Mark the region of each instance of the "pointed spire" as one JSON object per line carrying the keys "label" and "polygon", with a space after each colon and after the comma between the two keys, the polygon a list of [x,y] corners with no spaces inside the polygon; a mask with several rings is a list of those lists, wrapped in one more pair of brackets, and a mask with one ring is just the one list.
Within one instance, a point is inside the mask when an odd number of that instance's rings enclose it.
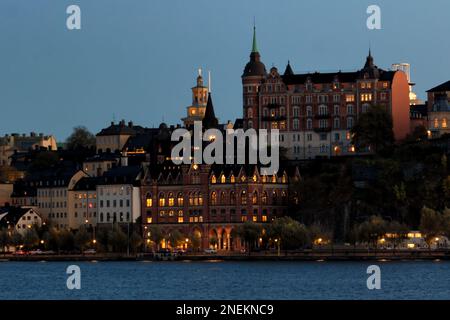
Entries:
{"label": "pointed spire", "polygon": [[294,73],[291,67],[290,62],[288,59],[288,63],[284,72],[284,75],[294,75]]}
{"label": "pointed spire", "polygon": [[374,65],[374,60],[371,54],[371,48],[369,45],[369,51],[364,68],[372,68]]}
{"label": "pointed spire", "polygon": [[206,105],[205,115],[202,121],[203,127],[204,129],[217,128],[218,126],[218,119],[216,118],[212,101],[211,92],[209,92],[208,94],[207,107]]}
{"label": "pointed spire", "polygon": [[254,22],[253,32],[253,36],[252,49],[252,53],[255,53],[259,52],[257,45],[256,34],[256,26]]}

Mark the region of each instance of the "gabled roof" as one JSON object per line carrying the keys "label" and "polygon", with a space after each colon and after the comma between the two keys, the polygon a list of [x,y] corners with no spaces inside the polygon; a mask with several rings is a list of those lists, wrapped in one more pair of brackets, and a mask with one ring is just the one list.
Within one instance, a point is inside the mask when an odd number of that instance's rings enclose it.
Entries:
{"label": "gabled roof", "polygon": [[450,91],[450,80],[448,81],[443,83],[435,87],[428,90],[427,92],[445,92]]}
{"label": "gabled roof", "polygon": [[31,209],[34,213],[38,213],[31,208],[29,207],[18,207],[8,206],[10,207],[6,207],[0,208],[0,228],[5,227],[6,227],[11,224],[17,225],[18,220],[19,222],[22,217],[22,216],[29,212]]}

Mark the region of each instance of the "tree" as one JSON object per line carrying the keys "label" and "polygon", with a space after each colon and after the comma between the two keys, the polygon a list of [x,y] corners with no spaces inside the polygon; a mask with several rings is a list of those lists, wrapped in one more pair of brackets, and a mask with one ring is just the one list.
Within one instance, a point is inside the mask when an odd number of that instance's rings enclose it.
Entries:
{"label": "tree", "polygon": [[432,209],[425,207],[423,207],[421,211],[421,217],[419,229],[424,236],[427,244],[431,251],[431,245],[434,238],[440,233],[442,229],[441,222],[442,221],[439,213]]}
{"label": "tree", "polygon": [[132,252],[136,254],[143,243],[143,240],[139,233],[138,234],[135,230],[130,237],[130,244]]}
{"label": "tree", "polygon": [[250,253],[254,247],[256,242],[259,238],[261,234],[262,229],[260,225],[253,222],[247,221],[238,227],[237,231],[237,235],[242,239],[243,239],[246,244],[248,248]]}
{"label": "tree", "polygon": [[371,106],[368,111],[362,114],[355,125],[351,130],[352,138],[352,143],[359,149],[370,147],[374,152],[378,152],[386,147],[391,146],[394,142],[393,123],[391,115],[381,106]]}
{"label": "tree", "polygon": [[282,217],[274,220],[268,229],[268,233],[269,237],[275,240],[276,239],[280,246],[285,250],[294,249],[298,249],[304,246],[310,242],[309,235],[307,230],[305,226],[297,221],[289,217]]}
{"label": "tree", "polygon": [[83,252],[88,245],[90,241],[90,236],[85,227],[83,226],[81,226],[74,236],[74,242],[76,247],[82,252]]}
{"label": "tree", "polygon": [[23,244],[23,238],[21,234],[15,231],[11,234],[9,241],[10,241],[10,243],[8,243],[16,248],[21,245]]}
{"label": "tree", "polygon": [[0,232],[0,247],[3,252],[6,252],[8,244],[9,244],[9,236],[7,230],[3,229],[1,229]]}
{"label": "tree", "polygon": [[36,172],[49,169],[55,166],[59,161],[59,156],[57,152],[53,151],[42,151],[41,153],[40,151],[32,162],[30,168],[31,171]]}
{"label": "tree", "polygon": [[379,216],[371,216],[368,220],[360,224],[358,228],[358,239],[363,242],[367,242],[369,245],[372,243],[376,246],[379,239],[385,235],[387,231],[387,223],[384,219]]}
{"label": "tree", "polygon": [[88,148],[95,146],[96,140],[94,135],[90,132],[89,132],[87,128],[83,126],[78,126],[73,129],[73,130],[72,134],[67,138],[66,143],[66,147],[68,150],[72,150]]}
{"label": "tree", "polygon": [[183,239],[183,237],[179,230],[172,230],[169,235],[169,239],[168,239],[172,248],[174,248],[178,246],[182,243]]}
{"label": "tree", "polygon": [[25,233],[23,237],[24,248],[31,249],[34,247],[39,244],[39,237],[35,229],[28,229]]}
{"label": "tree", "polygon": [[157,250],[159,250],[161,241],[164,239],[164,236],[160,227],[156,225],[151,225],[148,230],[149,230],[150,235],[150,239],[156,247]]}
{"label": "tree", "polygon": [[110,236],[113,252],[125,252],[127,249],[128,241],[127,236],[122,230],[119,226],[115,226],[111,232],[111,236]]}

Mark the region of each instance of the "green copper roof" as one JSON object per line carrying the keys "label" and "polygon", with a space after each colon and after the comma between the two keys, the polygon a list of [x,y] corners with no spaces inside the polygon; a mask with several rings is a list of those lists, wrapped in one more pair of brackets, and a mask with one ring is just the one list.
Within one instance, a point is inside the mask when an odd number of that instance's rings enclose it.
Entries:
{"label": "green copper roof", "polygon": [[252,52],[258,52],[258,50],[256,38],[256,28],[254,25],[253,36],[253,41],[252,48]]}

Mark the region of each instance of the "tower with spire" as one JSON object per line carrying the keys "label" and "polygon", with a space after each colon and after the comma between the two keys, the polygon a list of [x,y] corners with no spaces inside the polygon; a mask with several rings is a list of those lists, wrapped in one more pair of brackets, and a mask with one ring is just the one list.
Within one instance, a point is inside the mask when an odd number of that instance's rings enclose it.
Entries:
{"label": "tower with spire", "polygon": [[187,107],[187,116],[182,119],[185,127],[191,127],[194,123],[194,121],[201,121],[205,115],[206,107],[207,107],[208,95],[209,90],[207,85],[205,87],[201,67],[198,70],[198,75],[196,81],[196,86],[191,88],[192,92],[192,104]]}
{"label": "tower with spire", "polygon": [[242,75],[243,95],[243,112],[244,128],[253,128],[258,129],[259,125],[258,120],[258,116],[260,112],[259,107],[259,89],[267,75],[266,68],[262,62],[257,43],[256,32],[256,27],[254,24],[253,29],[252,47],[249,60],[245,67]]}

